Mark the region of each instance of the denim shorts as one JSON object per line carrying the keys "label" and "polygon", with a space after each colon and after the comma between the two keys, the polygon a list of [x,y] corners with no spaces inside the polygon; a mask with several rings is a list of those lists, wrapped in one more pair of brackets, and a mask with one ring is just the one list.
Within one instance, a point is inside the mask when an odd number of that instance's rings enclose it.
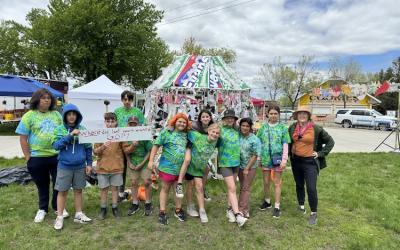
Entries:
{"label": "denim shorts", "polygon": [[117,174],[97,174],[98,184],[99,188],[104,189],[102,188],[106,188],[110,186],[118,187],[123,185],[123,177],[121,173]]}
{"label": "denim shorts", "polygon": [[68,191],[71,187],[74,189],[81,189],[85,188],[86,184],[85,173],[85,168],[75,169],[70,169],[72,170],[59,168],[57,170],[57,176],[55,186],[55,190],[63,192]]}

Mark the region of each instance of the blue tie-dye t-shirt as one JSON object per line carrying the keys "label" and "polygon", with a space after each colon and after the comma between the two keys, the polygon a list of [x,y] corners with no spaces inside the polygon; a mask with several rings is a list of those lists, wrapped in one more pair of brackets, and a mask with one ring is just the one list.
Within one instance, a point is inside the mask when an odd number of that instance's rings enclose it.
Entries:
{"label": "blue tie-dye t-shirt", "polygon": [[30,152],[32,157],[47,157],[56,155],[58,152],[52,147],[53,139],[53,134],[56,127],[62,124],[62,118],[61,114],[57,111],[49,111],[44,113],[36,110],[30,110],[23,116],[15,132],[21,135],[28,135],[28,143],[30,148]]}
{"label": "blue tie-dye t-shirt", "polygon": [[[245,136],[240,135],[240,147],[241,145],[240,152],[240,167],[241,169],[245,169],[251,157],[255,155],[259,157],[261,153],[261,143],[258,137],[255,135],[251,133],[251,134],[245,137]],[[253,164],[252,168],[256,168],[257,166],[257,161]]]}
{"label": "blue tie-dye t-shirt", "polygon": [[184,160],[187,143],[187,133],[183,132],[171,131],[165,128],[156,139],[154,145],[162,146],[162,155],[161,155],[158,169],[163,172],[173,175],[179,175],[180,169],[182,165]]}
{"label": "blue tie-dye t-shirt", "polygon": [[228,127],[226,126],[222,126],[220,136],[218,143],[218,153],[219,167],[238,167],[240,164],[240,151],[239,132],[233,128]]}

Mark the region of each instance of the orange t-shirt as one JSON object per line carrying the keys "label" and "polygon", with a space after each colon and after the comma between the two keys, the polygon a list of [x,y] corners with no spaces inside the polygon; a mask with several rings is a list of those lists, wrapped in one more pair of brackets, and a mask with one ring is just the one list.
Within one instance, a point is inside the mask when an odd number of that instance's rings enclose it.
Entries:
{"label": "orange t-shirt", "polygon": [[304,157],[311,157],[313,156],[314,148],[314,130],[311,126],[311,128],[307,129],[302,136],[300,140],[296,135],[293,139],[292,149],[292,153],[297,156]]}

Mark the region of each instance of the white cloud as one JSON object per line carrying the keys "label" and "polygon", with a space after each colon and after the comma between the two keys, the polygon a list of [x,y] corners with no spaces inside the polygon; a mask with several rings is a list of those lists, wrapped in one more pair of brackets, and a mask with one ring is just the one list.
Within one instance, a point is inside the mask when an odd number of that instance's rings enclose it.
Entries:
{"label": "white cloud", "polygon": [[[285,61],[292,62],[299,56],[303,54],[311,54],[325,59],[333,55],[359,55],[378,54],[394,50],[400,50],[400,8],[398,8],[398,0],[306,0],[302,1],[290,0],[258,0],[241,5],[179,22],[162,25],[158,25],[159,34],[172,49],[179,50],[185,38],[193,36],[205,47],[227,47],[237,51],[237,62],[235,67],[244,80],[252,79],[262,64],[267,62],[271,62],[275,56],[282,56]],[[148,0],[158,8],[165,11],[164,21],[190,14],[201,14],[203,9],[240,3],[247,0],[230,1],[226,0],[200,0],[196,1],[167,0]],[[14,19],[22,23],[26,14],[32,7],[45,7],[48,1],[42,0],[17,1],[9,0],[0,0],[0,19]]]}
{"label": "white cloud", "polygon": [[7,20],[14,20],[18,22],[26,25],[27,23],[25,19],[26,15],[33,8],[46,8],[49,1],[47,0],[0,0],[0,19]]}

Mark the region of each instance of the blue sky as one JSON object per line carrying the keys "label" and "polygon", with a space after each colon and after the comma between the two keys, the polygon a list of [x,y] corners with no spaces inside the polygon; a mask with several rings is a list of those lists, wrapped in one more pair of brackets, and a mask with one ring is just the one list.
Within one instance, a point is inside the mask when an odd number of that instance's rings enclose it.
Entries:
{"label": "blue sky", "polygon": [[[400,50],[392,50],[394,51],[389,51],[384,53],[367,55],[350,55],[342,56],[343,61],[347,61],[351,59],[355,61],[361,65],[363,71],[368,72],[375,73],[380,71],[381,69],[386,70],[387,68],[392,66],[392,62],[397,58],[400,57]],[[321,69],[325,70],[329,68],[329,64],[328,61],[321,61],[320,64]]]}

